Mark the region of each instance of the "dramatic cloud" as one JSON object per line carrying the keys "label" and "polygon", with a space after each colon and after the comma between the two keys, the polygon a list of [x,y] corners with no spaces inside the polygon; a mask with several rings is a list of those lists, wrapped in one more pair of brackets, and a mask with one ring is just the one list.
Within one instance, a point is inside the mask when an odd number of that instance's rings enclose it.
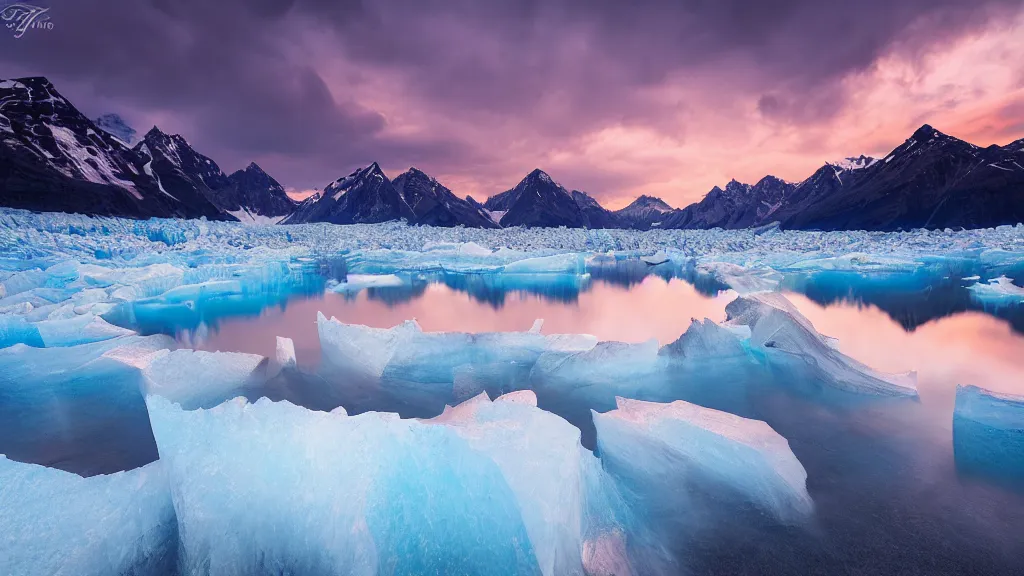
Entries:
{"label": "dramatic cloud", "polygon": [[459,192],[483,197],[510,187],[533,167],[543,167],[568,187],[587,190],[616,206],[641,193],[659,194],[677,206],[697,199],[711,187],[733,177],[750,182],[768,173],[797,181],[827,160],[856,153],[887,152],[924,121],[960,137],[1006,142],[1024,136],[1024,24],[1021,0],[867,0],[855,3],[806,0],[487,0],[226,0],[215,2],[195,0],[50,0],[52,30],[31,31],[22,38],[0,37],[0,76],[45,75],[88,115],[118,111],[142,132],[154,124],[180,134],[231,171],[255,159],[286,185],[299,190],[319,186],[375,159],[391,174],[416,164]]}

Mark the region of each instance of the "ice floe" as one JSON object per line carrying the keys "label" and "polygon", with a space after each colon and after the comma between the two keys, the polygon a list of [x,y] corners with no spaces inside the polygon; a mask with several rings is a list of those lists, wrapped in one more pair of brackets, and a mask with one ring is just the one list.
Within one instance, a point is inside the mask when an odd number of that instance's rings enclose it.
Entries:
{"label": "ice floe", "polygon": [[10,460],[0,454],[0,519],[3,535],[0,539],[0,573],[23,576],[50,576],[54,575],[103,576],[114,574],[159,574],[173,572],[176,560],[176,526],[169,488],[162,463],[156,462],[135,470],[85,478],[73,473]]}
{"label": "ice floe", "polygon": [[765,423],[681,401],[658,403],[616,398],[616,409],[605,413],[594,412],[598,444],[602,457],[614,460],[629,470],[628,474],[644,486],[645,493],[663,495],[665,506],[686,510],[685,502],[670,502],[686,492],[686,482],[710,481],[716,486],[728,486],[783,521],[798,522],[813,513],[813,504],[806,488],[807,474],[786,440]]}

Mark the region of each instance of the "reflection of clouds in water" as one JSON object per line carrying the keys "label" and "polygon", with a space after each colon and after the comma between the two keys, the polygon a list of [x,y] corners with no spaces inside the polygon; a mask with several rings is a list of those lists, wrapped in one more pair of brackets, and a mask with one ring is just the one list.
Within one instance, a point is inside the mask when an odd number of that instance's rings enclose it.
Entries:
{"label": "reflection of clouds in water", "polygon": [[664,344],[674,341],[686,330],[693,318],[723,321],[725,305],[734,297],[729,292],[712,299],[701,295],[690,285],[680,280],[665,281],[655,277],[651,277],[628,290],[601,282],[595,283],[574,302],[565,303],[527,294],[509,294],[501,308],[496,308],[469,295],[438,284],[431,285],[422,296],[406,302],[393,303],[371,298],[364,292],[349,300],[337,294],[326,294],[323,299],[294,300],[284,309],[268,309],[260,317],[222,321],[218,331],[202,344],[204,350],[234,350],[274,355],[274,336],[293,337],[300,364],[316,363],[320,355],[315,323],[317,311],[336,317],[343,322],[363,324],[375,327],[391,327],[414,317],[426,331],[463,331],[468,332],[527,331],[537,317],[545,319],[544,333],[589,333],[601,339],[640,342],[654,337]]}
{"label": "reflection of clouds in water", "polygon": [[799,294],[786,295],[821,333],[838,338],[841,351],[879,370],[888,371],[917,370],[919,374],[918,387],[922,402],[947,411],[952,410],[956,384],[973,384],[996,391],[1019,394],[1024,393],[1024,337],[1012,331],[1007,322],[979,312],[965,312],[926,323],[912,332],[907,332],[883,312],[875,307],[844,304],[822,307]]}
{"label": "reflection of clouds in water", "polygon": [[[566,303],[528,294],[510,294],[499,308],[441,284],[430,284],[419,297],[403,302],[390,302],[362,292],[352,299],[329,293],[322,298],[292,300],[285,308],[266,309],[258,318],[226,319],[201,342],[195,342],[201,349],[241,351],[273,356],[276,335],[293,338],[300,365],[317,364],[321,353],[314,320],[319,310],[344,322],[387,328],[414,317],[426,331],[527,331],[535,319],[544,318],[544,333],[588,333],[602,340],[641,342],[655,337],[662,345],[676,340],[693,318],[723,321],[725,305],[736,296],[729,291],[708,299],[684,281],[650,277],[629,289],[597,281],[574,302]],[[839,339],[841,351],[878,370],[890,372],[918,370],[921,402],[947,415],[952,409],[956,384],[973,384],[998,391],[1024,394],[1024,338],[1012,331],[1006,322],[981,313],[968,312],[932,321],[909,333],[882,311],[872,306],[837,304],[824,307],[799,294],[787,295],[820,332]]]}

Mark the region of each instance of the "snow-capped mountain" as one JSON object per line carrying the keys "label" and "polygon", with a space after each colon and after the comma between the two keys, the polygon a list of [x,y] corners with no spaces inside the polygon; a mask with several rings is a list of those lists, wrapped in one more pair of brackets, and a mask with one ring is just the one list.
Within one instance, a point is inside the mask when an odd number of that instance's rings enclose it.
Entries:
{"label": "snow-capped mountain", "polygon": [[281,223],[292,224],[315,222],[329,222],[337,224],[372,223],[403,219],[411,223],[416,219],[413,210],[375,162],[369,166],[356,170],[347,176],[339,179],[326,186],[320,193],[302,202],[290,216],[284,219]]}
{"label": "snow-capped mountain", "polygon": [[733,181],[723,190],[716,187],[701,201],[669,215],[661,225],[667,228],[742,228],[778,222],[785,228],[837,230],[859,229],[872,230],[961,227],[970,228],[986,227],[1024,222],[1024,142],[982,148],[942,133],[926,124],[883,159],[862,156],[826,163],[807,179],[796,185],[768,176],[752,187]]}
{"label": "snow-capped mountain", "polygon": [[956,227],[977,228],[1024,221],[1024,151],[1013,145],[983,148],[944,134],[925,124],[883,159],[856,170],[836,170],[837,166],[827,164],[794,192],[793,203],[779,213],[783,227],[810,229],[856,229],[883,230]]}
{"label": "snow-capped mountain", "polygon": [[413,211],[415,224],[448,227],[463,225],[468,227],[489,228],[498,228],[497,224],[483,207],[470,198],[464,199],[458,197],[435,179],[414,167],[392,180],[393,185]]}
{"label": "snow-capped mountain", "polygon": [[623,227],[621,221],[617,215],[601,206],[597,200],[586,193],[578,190],[573,190],[571,193],[572,197],[583,213],[585,221],[585,227],[593,229],[611,229]]}
{"label": "snow-capped mountain", "polygon": [[157,180],[160,189],[163,193],[187,203],[193,203],[204,199],[217,205],[221,211],[228,211],[219,205],[217,191],[231,187],[231,183],[214,161],[195,151],[181,135],[169,135],[154,126],[133,149],[146,160],[143,170]]}
{"label": "snow-capped mountain", "polygon": [[648,229],[654,226],[658,226],[667,215],[673,211],[672,207],[659,198],[642,195],[630,204],[614,213],[625,228]]}
{"label": "snow-capped mountain", "polygon": [[549,175],[539,169],[535,169],[522,180],[515,188],[489,198],[483,207],[492,212],[502,212],[499,222],[501,226],[556,227],[562,226],[579,228],[587,225],[581,208],[566,189],[552,180]]}
{"label": "snow-capped mountain", "polygon": [[146,173],[153,175],[162,191],[176,198],[184,198],[189,203],[199,197],[205,198],[231,217],[243,222],[265,224],[276,223],[294,211],[296,203],[288,197],[283,187],[256,164],[251,162],[248,167],[227,176],[213,160],[193,149],[183,137],[164,133],[154,126],[136,146],[135,150],[147,161],[143,168]]}
{"label": "snow-capped mountain", "polygon": [[114,136],[121,140],[124,144],[129,146],[135,144],[136,131],[125,122],[118,114],[108,113],[97,118],[94,122],[97,127]]}
{"label": "snow-capped mountain", "polygon": [[149,160],[127,146],[119,139],[102,130],[82,114],[43,77],[0,80],[0,203],[6,206],[42,211],[59,211],[103,215],[115,215],[135,218],[168,217],[230,219],[204,197],[175,197],[162,190],[157,180],[146,168]]}
{"label": "snow-capped mountain", "polygon": [[217,204],[243,222],[264,223],[276,223],[296,210],[297,203],[288,196],[284,188],[253,161],[246,168],[235,172],[228,176],[231,186],[215,192]]}

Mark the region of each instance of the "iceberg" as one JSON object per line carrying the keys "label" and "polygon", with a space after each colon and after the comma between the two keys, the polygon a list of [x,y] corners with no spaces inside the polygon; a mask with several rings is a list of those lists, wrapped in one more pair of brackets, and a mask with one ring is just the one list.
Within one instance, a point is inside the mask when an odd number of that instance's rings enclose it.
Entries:
{"label": "iceberg", "polygon": [[0,454],[0,519],[3,536],[0,540],[0,573],[23,576],[48,576],[55,575],[100,576],[128,574],[175,574],[177,543],[175,518],[166,477],[161,463],[156,462],[134,470],[85,478],[68,472],[10,460]]}
{"label": "iceberg", "polygon": [[355,294],[367,288],[394,287],[402,287],[405,283],[401,278],[393,274],[376,275],[372,274],[349,274],[344,282],[336,283],[328,283],[327,289],[332,292],[343,294]]}
{"label": "iceberg", "polygon": [[294,368],[297,364],[295,349],[292,339],[278,336],[276,339],[275,361],[278,368]]}
{"label": "iceberg", "polygon": [[600,391],[635,389],[641,386],[659,386],[660,380],[647,380],[664,368],[660,361],[658,340],[653,339],[639,343],[613,342],[600,342],[586,349],[554,349],[544,352],[537,360],[530,375],[534,381],[561,391],[597,386]]}
{"label": "iceberg", "polygon": [[318,313],[317,322],[323,356],[335,367],[373,378],[424,384],[447,384],[443,392],[450,392],[458,372],[464,379],[483,378],[498,379],[528,371],[545,351],[573,352],[593,349],[598,341],[590,335],[542,335],[538,323],[528,332],[474,333],[452,332],[424,332],[413,319],[388,329],[346,324]]}
{"label": "iceberg", "polygon": [[318,334],[324,359],[337,367],[352,368],[363,374],[378,378],[382,376],[385,368],[398,348],[415,333],[422,332],[416,321],[408,321],[389,329],[373,328],[369,326],[345,324],[333,317],[329,320],[319,311],[317,317]]}
{"label": "iceberg", "polygon": [[743,340],[749,340],[751,333],[748,327],[742,326],[721,325],[705,318],[702,322],[693,318],[687,330],[675,341],[661,348],[658,354],[677,360],[687,360],[699,362],[710,361],[717,361],[727,358],[748,357],[748,353],[743,344]]}
{"label": "iceberg", "polygon": [[[430,420],[403,420],[392,414],[368,413],[348,417],[342,409],[328,414],[262,399],[252,405],[239,398],[210,409],[187,411],[156,395],[146,398],[162,463],[167,472],[180,535],[180,571],[186,574],[311,573],[352,574],[583,574],[583,549],[607,548],[609,535],[619,531],[612,497],[595,491],[609,486],[595,457],[579,445],[579,432],[569,424],[536,408],[532,395],[523,393],[493,401],[477,397]],[[597,555],[606,564],[612,551]]]}
{"label": "iceberg", "polygon": [[686,490],[702,482],[711,484],[711,490],[724,486],[733,489],[745,499],[772,514],[783,523],[798,523],[813,513],[813,503],[806,489],[806,471],[791,450],[787,441],[764,422],[748,419],[681,401],[665,404],[620,398],[616,399],[617,409],[604,413],[593,412],[600,454],[610,469],[617,471],[654,505],[687,511]]}
{"label": "iceberg", "polygon": [[967,472],[994,477],[998,479],[1024,480],[1024,396],[998,393],[975,386],[957,385],[953,420],[953,442],[955,458],[958,468]]}
{"label": "iceberg", "polygon": [[1024,304],[1024,289],[1014,284],[1011,279],[1005,276],[1000,276],[989,280],[986,284],[976,282],[968,287],[974,300],[982,304],[996,307],[1018,305]]}
{"label": "iceberg", "polygon": [[538,409],[536,397],[532,391],[524,390],[501,396],[492,402],[484,393],[453,408],[448,408],[439,416],[426,422],[449,427],[475,450],[487,454],[497,465],[514,495],[542,575],[583,574],[582,549],[599,546],[607,536],[614,533],[616,511],[612,508],[601,509],[599,495],[589,494],[591,487],[600,484],[600,476],[604,473],[597,459],[580,445],[580,431],[558,416]]}
{"label": "iceberg", "polygon": [[892,396],[916,396],[916,373],[886,374],[878,372],[838,351],[834,340],[818,333],[810,322],[783,296],[777,293],[765,293],[738,298],[726,306],[727,325],[750,330],[749,345],[762,354],[771,367],[786,370],[807,370],[813,379],[826,385],[850,392]]}

